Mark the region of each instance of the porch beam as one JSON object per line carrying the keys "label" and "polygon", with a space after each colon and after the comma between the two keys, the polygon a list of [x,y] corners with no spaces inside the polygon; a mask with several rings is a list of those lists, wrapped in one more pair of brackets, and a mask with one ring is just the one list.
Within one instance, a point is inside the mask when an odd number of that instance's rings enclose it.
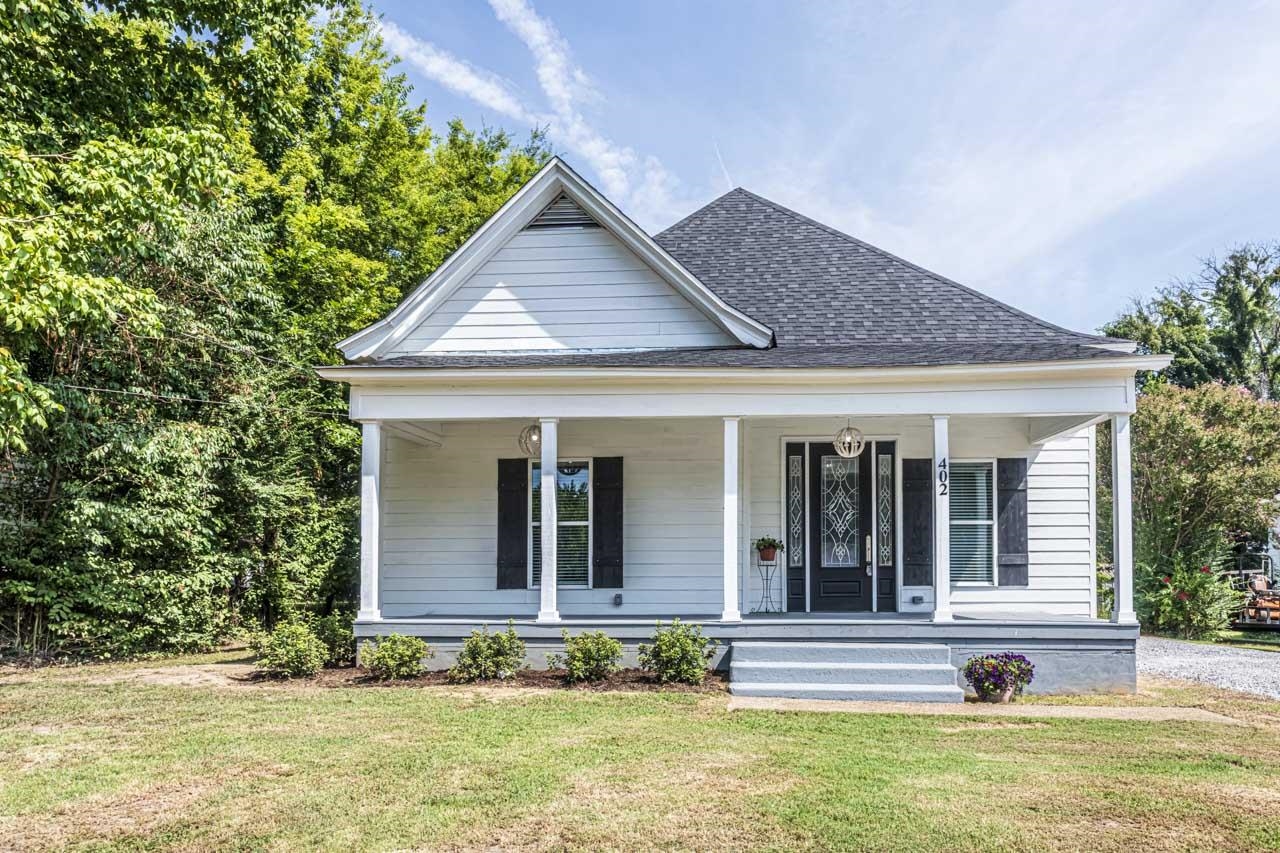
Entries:
{"label": "porch beam", "polygon": [[765,384],[753,389],[724,384],[712,388],[669,380],[669,385],[622,381],[602,389],[598,383],[551,385],[529,384],[461,384],[448,389],[433,385],[387,388],[376,385],[352,385],[349,410],[353,419],[411,420],[428,418],[439,421],[540,417],[591,418],[720,417],[727,409],[746,417],[799,417],[928,416],[941,410],[955,416],[1066,417],[1080,412],[1123,413],[1132,408],[1132,399],[1123,380],[1085,382],[1060,378],[1038,381],[1034,387],[1013,382],[943,385],[939,383],[865,387],[858,389],[803,390],[808,386]]}
{"label": "porch beam", "polygon": [[537,618],[538,622],[559,622],[557,595],[557,526],[558,522],[556,477],[558,468],[558,418],[544,418],[540,420],[541,440],[540,476],[541,506],[541,555],[540,606]]}
{"label": "porch beam", "polygon": [[383,429],[381,422],[372,421],[362,423],[361,474],[361,529],[360,552],[360,608],[356,618],[360,620],[381,620],[379,592],[380,554],[380,536],[382,437]]}
{"label": "porch beam", "polygon": [[739,602],[739,545],[740,469],[739,465],[740,417],[725,417],[723,421],[724,427],[723,524],[723,609],[721,620],[727,622],[739,622],[742,618]]}
{"label": "porch beam", "polygon": [[1137,623],[1137,618],[1134,606],[1133,575],[1133,542],[1130,437],[1129,414],[1112,416],[1113,540],[1114,604],[1110,621],[1117,623]]}
{"label": "porch beam", "polygon": [[953,619],[950,601],[950,518],[949,501],[950,497],[949,480],[950,467],[949,450],[949,416],[933,415],[934,511],[934,608],[932,617],[934,622],[945,622]]}

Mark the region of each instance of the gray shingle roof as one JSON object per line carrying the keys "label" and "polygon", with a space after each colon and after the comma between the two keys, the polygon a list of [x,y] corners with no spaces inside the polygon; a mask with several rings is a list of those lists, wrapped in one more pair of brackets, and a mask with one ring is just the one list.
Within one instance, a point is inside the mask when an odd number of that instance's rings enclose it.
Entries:
{"label": "gray shingle roof", "polygon": [[730,305],[773,328],[779,350],[795,347],[866,345],[928,346],[941,343],[973,343],[978,354],[991,345],[1014,343],[1085,343],[1106,340],[1057,327],[740,188],[734,189],[654,237],[657,242]]}

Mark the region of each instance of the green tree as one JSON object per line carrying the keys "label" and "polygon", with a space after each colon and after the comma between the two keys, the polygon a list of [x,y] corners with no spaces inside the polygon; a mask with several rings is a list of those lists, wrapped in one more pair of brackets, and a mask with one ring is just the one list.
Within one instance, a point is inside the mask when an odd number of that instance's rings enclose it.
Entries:
{"label": "green tree", "polygon": [[33,351],[81,330],[154,330],[158,321],[153,293],[146,287],[130,286],[122,272],[144,260],[153,245],[173,240],[184,209],[216,200],[230,185],[227,139],[244,113],[263,121],[264,135],[274,131],[282,113],[269,109],[301,48],[297,31],[307,3],[277,0],[257,4],[113,2],[95,6],[49,0],[28,0],[0,14],[0,447],[23,448],[26,428],[43,426],[57,405],[48,387],[33,379],[23,362]]}
{"label": "green tree", "polygon": [[[0,155],[7,167],[51,170],[0,188],[26,206],[5,205],[2,225],[15,248],[5,252],[0,397],[4,446],[0,458],[0,644],[53,654],[113,655],[207,646],[240,624],[254,627],[346,609],[354,596],[359,432],[346,419],[343,391],[317,379],[310,365],[338,359],[333,343],[385,312],[508,198],[549,156],[538,134],[521,146],[499,131],[472,132],[454,122],[443,139],[434,135],[384,50],[369,11],[353,4],[335,4],[319,23],[312,3],[123,3],[76,7],[36,3],[22,21],[0,21],[0,79],[14,103],[0,108],[10,145]],[[30,218],[54,230],[31,236],[17,220]],[[75,171],[92,154],[97,172]]]}
{"label": "green tree", "polygon": [[1170,353],[1174,359],[1162,374],[1167,380],[1187,388],[1214,380],[1246,386],[1263,399],[1270,399],[1280,379],[1280,245],[1245,244],[1233,250],[1224,260],[1208,259],[1197,277],[1165,288],[1152,299],[1135,303],[1130,310],[1102,328],[1104,333],[1137,341],[1150,352]]}
{"label": "green tree", "polygon": [[1280,510],[1276,497],[1280,492],[1280,404],[1257,399],[1247,388],[1210,382],[1188,390],[1168,383],[1153,383],[1140,398],[1132,421],[1133,505],[1136,562],[1157,566],[1172,565],[1175,555],[1184,555],[1188,560],[1205,562],[1224,551],[1240,536],[1264,536]]}

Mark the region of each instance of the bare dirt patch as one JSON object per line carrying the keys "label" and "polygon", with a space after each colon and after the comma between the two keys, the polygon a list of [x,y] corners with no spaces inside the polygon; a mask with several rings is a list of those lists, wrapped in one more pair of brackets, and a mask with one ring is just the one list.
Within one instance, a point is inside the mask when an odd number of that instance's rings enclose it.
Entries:
{"label": "bare dirt patch", "polygon": [[96,684],[132,683],[163,686],[202,688],[212,687],[219,688],[252,686],[255,682],[255,668],[248,664],[225,663],[227,664],[184,665],[122,669],[96,674],[85,681]]}

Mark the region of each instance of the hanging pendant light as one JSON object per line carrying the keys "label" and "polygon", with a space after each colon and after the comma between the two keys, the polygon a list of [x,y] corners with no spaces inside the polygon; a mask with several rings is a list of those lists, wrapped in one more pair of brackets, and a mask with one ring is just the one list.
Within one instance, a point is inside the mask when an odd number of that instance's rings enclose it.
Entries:
{"label": "hanging pendant light", "polygon": [[858,430],[854,428],[847,422],[846,427],[841,429],[834,437],[833,442],[836,453],[843,458],[854,458],[861,454],[865,446],[865,440],[863,434]]}
{"label": "hanging pendant light", "polygon": [[518,439],[518,447],[525,456],[538,459],[541,455],[541,431],[540,424],[535,423],[525,427],[520,433]]}

